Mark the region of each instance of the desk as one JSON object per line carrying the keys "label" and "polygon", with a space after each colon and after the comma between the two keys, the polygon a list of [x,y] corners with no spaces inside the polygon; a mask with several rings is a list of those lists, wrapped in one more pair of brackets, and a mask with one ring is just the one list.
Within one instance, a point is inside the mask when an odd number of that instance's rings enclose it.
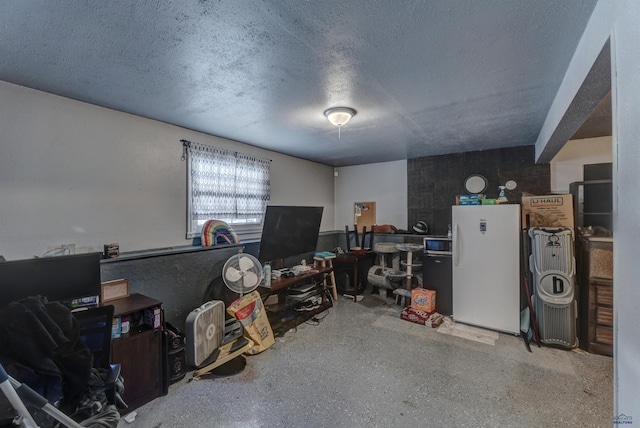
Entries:
{"label": "desk", "polygon": [[311,281],[319,282],[318,279],[322,280],[325,275],[329,275],[333,269],[329,267],[319,267],[319,268],[311,270],[305,273],[291,277],[282,277],[278,279],[272,279],[271,283],[271,287],[266,287],[260,286],[258,290],[262,296],[267,296],[278,291],[284,290],[290,287]]}
{"label": "desk", "polygon": [[313,317],[317,314],[324,311],[332,306],[331,302],[325,298],[324,292],[322,293],[323,299],[323,303],[317,308],[313,310],[305,312],[301,312],[294,318],[279,316],[281,313],[292,312],[290,306],[287,310],[286,299],[286,290],[290,287],[306,283],[313,282],[319,287],[327,276],[331,273],[333,269],[329,267],[320,267],[306,273],[292,277],[283,277],[271,281],[271,287],[267,288],[259,285],[258,290],[264,302],[269,295],[278,294],[278,305],[272,305],[277,307],[277,311],[273,312],[272,306],[265,306],[269,320],[271,324],[274,335],[277,337],[281,336],[291,329]]}

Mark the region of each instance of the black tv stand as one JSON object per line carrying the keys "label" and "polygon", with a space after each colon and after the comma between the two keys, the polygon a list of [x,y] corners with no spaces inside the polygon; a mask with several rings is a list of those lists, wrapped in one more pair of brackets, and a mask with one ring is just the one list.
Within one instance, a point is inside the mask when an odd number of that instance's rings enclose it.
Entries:
{"label": "black tv stand", "polygon": [[[325,295],[323,282],[331,273],[333,269],[329,267],[319,267],[302,274],[291,277],[282,277],[278,279],[272,279],[270,288],[260,286],[258,290],[264,302],[271,295],[277,294],[278,298],[278,304],[266,306],[267,314],[275,337],[282,337],[286,332],[300,324],[312,319],[316,315],[324,311],[333,306],[332,301],[326,298]],[[318,308],[308,311],[296,313],[296,317],[282,317],[283,313],[293,312],[290,305],[286,303],[286,292],[291,287],[310,282],[315,283],[317,287],[322,288],[322,302]]]}

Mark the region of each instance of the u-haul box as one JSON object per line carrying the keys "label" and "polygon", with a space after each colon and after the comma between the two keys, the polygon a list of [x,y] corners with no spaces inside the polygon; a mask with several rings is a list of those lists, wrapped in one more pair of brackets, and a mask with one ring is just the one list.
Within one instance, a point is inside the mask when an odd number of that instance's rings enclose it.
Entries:
{"label": "u-haul box", "polygon": [[557,195],[527,196],[522,196],[522,228],[527,227],[527,216],[529,220],[528,227],[557,227],[561,226],[574,228],[574,223],[573,202],[571,194],[559,194]]}

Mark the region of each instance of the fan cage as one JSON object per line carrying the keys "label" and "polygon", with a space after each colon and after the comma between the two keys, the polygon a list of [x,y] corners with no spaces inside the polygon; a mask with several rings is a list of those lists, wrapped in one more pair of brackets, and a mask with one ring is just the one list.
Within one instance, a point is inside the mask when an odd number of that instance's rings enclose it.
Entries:
{"label": "fan cage", "polygon": [[256,289],[262,282],[264,276],[262,267],[259,261],[252,255],[244,253],[240,253],[234,255],[227,260],[224,265],[222,271],[222,277],[225,284],[231,291],[238,293],[242,295],[249,293]]}

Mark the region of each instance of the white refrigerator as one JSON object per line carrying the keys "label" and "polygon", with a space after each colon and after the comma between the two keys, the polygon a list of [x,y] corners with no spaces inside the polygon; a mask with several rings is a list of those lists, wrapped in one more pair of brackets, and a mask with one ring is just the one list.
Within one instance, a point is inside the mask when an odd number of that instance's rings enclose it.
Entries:
{"label": "white refrigerator", "polygon": [[520,334],[520,205],[513,204],[496,205],[452,206],[452,258],[452,315],[455,321],[509,333]]}

